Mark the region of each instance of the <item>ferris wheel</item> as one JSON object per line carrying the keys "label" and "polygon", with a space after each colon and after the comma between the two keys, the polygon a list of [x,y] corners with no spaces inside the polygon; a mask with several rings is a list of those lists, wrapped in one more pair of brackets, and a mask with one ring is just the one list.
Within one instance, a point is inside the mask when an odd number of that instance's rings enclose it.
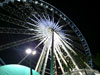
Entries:
{"label": "ferris wheel", "polygon": [[[48,67],[50,69],[49,73],[52,75],[59,75],[59,73],[60,71],[60,74],[64,74],[68,72],[78,71],[78,74],[83,75],[82,72],[79,72],[80,69],[91,69],[91,67],[93,67],[91,56],[91,53],[87,43],[84,37],[80,31],[77,27],[66,15],[56,8],[50,4],[42,0],[6,0],[0,3],[0,37],[6,36],[4,37],[12,37],[13,39],[13,36],[17,39],[9,42],[8,43],[5,39],[6,43],[0,45],[0,52],[2,52],[10,48],[19,47],[17,46],[23,45],[26,43],[36,44],[35,45],[34,50],[38,51],[38,52],[40,51],[40,53],[37,64],[35,66],[35,71],[39,72],[42,75],[46,74],[47,72],[46,71]],[[18,64],[22,64],[23,61],[26,60],[29,55],[26,55],[26,56],[22,58]],[[18,38],[22,35],[21,39]],[[38,49],[39,47],[40,49],[39,51]],[[11,39],[12,38],[8,39],[11,40]],[[2,41],[1,39],[0,41]],[[33,58],[32,60],[34,60]]]}

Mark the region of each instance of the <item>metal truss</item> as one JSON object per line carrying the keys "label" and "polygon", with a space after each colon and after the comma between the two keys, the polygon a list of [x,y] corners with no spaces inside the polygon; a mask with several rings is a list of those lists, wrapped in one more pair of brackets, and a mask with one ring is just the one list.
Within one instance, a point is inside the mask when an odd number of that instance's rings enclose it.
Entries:
{"label": "metal truss", "polygon": [[11,34],[19,34],[30,35],[34,35],[34,31],[32,30],[26,29],[14,28],[8,28],[0,27],[0,33],[4,34],[2,33]]}
{"label": "metal truss", "polygon": [[0,13],[0,20],[8,22],[21,27],[30,29],[35,28],[33,26],[29,25],[25,22],[18,19],[14,18],[11,17]]}
{"label": "metal truss", "polygon": [[24,39],[17,41],[16,41],[2,45],[0,45],[0,51],[10,48],[16,46],[26,43],[33,41],[38,39],[39,38],[31,37],[29,38]]}

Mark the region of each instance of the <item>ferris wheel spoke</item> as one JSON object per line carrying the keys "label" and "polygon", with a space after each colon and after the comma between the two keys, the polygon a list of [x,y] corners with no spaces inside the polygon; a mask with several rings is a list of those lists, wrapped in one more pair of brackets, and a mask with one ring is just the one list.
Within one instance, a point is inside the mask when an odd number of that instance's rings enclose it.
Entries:
{"label": "ferris wheel spoke", "polygon": [[[38,23],[38,22],[34,20],[34,19],[29,17],[28,20],[29,18],[32,22],[37,23]],[[35,24],[30,24],[33,25]],[[27,23],[29,23],[28,21]]]}
{"label": "ferris wheel spoke", "polygon": [[69,39],[78,41],[80,39],[78,37],[73,35],[65,34],[68,39],[69,37]]}
{"label": "ferris wheel spoke", "polygon": [[[82,54],[82,56],[81,56],[77,59],[82,58],[80,57],[85,56],[85,54],[83,54],[82,53],[83,52],[79,50],[81,49],[78,49],[77,53],[75,49],[74,51],[73,49],[69,44],[69,48],[67,45],[66,41],[63,41],[63,42],[65,46],[66,50],[68,48],[70,50],[76,55],[74,56],[79,56],[79,53],[81,53],[80,55]],[[76,47],[74,48],[76,49]],[[64,42],[65,42],[66,43],[64,43]]]}
{"label": "ferris wheel spoke", "polygon": [[66,66],[67,67],[69,67],[62,54],[60,50],[57,49],[59,48],[55,49],[58,54]]}
{"label": "ferris wheel spoke", "polygon": [[63,44],[61,45],[64,45],[72,52],[76,55],[78,54],[73,50],[71,46],[62,39],[61,40]]}
{"label": "ferris wheel spoke", "polygon": [[61,30],[67,34],[75,33],[72,31],[72,30]]}
{"label": "ferris wheel spoke", "polygon": [[76,64],[73,58],[69,52],[68,51],[67,49],[63,44],[62,47],[66,53],[70,58],[76,68],[79,69]]}
{"label": "ferris wheel spoke", "polygon": [[54,54],[53,58],[53,62],[54,68],[53,66],[54,72],[53,70],[54,74],[55,75],[57,75],[58,71],[57,70],[57,64],[56,60],[57,62],[56,57]]}
{"label": "ferris wheel spoke", "polygon": [[25,20],[31,13],[32,11],[33,13],[34,9],[31,4],[27,3],[23,4],[25,3],[21,4],[18,2],[14,2],[17,3],[12,5],[15,6],[16,9],[22,13],[24,13],[22,14],[26,17]]}
{"label": "ferris wheel spoke", "polygon": [[[27,20],[32,14],[36,14],[36,11],[32,5],[32,4],[27,3],[23,6],[26,6],[24,7],[21,5],[18,4],[17,6],[15,5],[17,9],[23,13],[23,15],[27,16],[26,17],[25,20]],[[19,6],[21,7],[18,7]]]}
{"label": "ferris wheel spoke", "polygon": [[46,74],[45,73],[46,68],[49,55],[51,48],[51,42],[49,43],[47,43],[44,45],[48,44],[50,45],[45,47],[47,47],[47,52],[44,63],[42,73],[42,75]]}
{"label": "ferris wheel spoke", "polygon": [[[65,45],[62,45],[62,47],[67,54],[70,58],[76,69],[79,70],[80,69],[76,62],[75,61],[75,60],[71,54],[72,53],[68,51]],[[83,73],[79,72],[80,75],[83,75],[81,74]],[[74,51],[76,55],[78,54]],[[72,51],[73,51],[73,50],[72,49]]]}
{"label": "ferris wheel spoke", "polygon": [[57,59],[59,65],[63,74],[65,73],[61,63],[58,55],[55,49],[54,52],[54,53]]}
{"label": "ferris wheel spoke", "polygon": [[61,22],[61,17],[60,17],[55,25],[57,27],[60,29],[63,29],[61,28],[63,27],[59,26],[60,20]]}
{"label": "ferris wheel spoke", "polygon": [[64,41],[72,47],[74,46],[82,50],[83,49],[82,44],[76,41],[71,40],[73,39],[66,38]]}
{"label": "ferris wheel spoke", "polygon": [[36,71],[40,73],[40,71],[43,71],[41,70],[43,63],[43,61],[47,52],[46,49],[46,47],[44,45],[42,52],[40,56],[37,64],[35,70]]}
{"label": "ferris wheel spoke", "polygon": [[18,26],[30,29],[34,28],[32,27],[34,26],[29,25],[25,22],[11,17],[10,16],[6,16],[6,15],[0,13],[0,20],[8,22]]}
{"label": "ferris wheel spoke", "polygon": [[[69,25],[65,23],[66,24],[60,24],[62,25],[58,27],[63,28]],[[65,32],[67,31],[65,30],[64,30]]]}
{"label": "ferris wheel spoke", "polygon": [[74,47],[79,49],[82,50],[83,50],[83,48],[81,44],[77,42],[74,41],[74,42],[70,39],[71,40],[67,39],[64,41],[70,45],[70,46],[74,48]]}
{"label": "ferris wheel spoke", "polygon": [[[64,45],[71,51],[76,55],[77,53],[71,48],[70,43],[69,43],[63,39],[62,40],[61,36],[58,36],[58,37],[60,40],[60,44],[63,46]],[[67,42],[67,43],[66,44],[66,42]]]}
{"label": "ferris wheel spoke", "polygon": [[51,14],[51,19],[54,19],[54,11],[52,7],[51,9],[52,13]]}
{"label": "ferris wheel spoke", "polygon": [[5,44],[6,45],[1,45],[0,47],[0,51],[2,51],[9,48],[20,45],[26,43],[37,40],[39,38],[31,37],[29,38],[28,38],[17,41]]}
{"label": "ferris wheel spoke", "polygon": [[35,5],[33,6],[35,11],[36,11],[37,14],[41,15],[43,13],[40,13],[44,10],[38,8],[38,7],[39,6]]}
{"label": "ferris wheel spoke", "polygon": [[22,29],[14,28],[10,28],[0,27],[0,33],[15,34],[19,34],[30,35],[35,35],[34,32],[34,31],[26,29]]}
{"label": "ferris wheel spoke", "polygon": [[82,75],[82,73],[78,70],[80,69],[76,62],[75,63],[75,59],[71,56],[70,52],[68,52],[68,51],[64,45],[62,47],[64,50],[68,55],[75,67],[79,72],[80,75]]}
{"label": "ferris wheel spoke", "polygon": [[23,20],[24,18],[25,20],[25,15],[24,15],[19,11],[12,7],[8,6],[5,6],[1,8],[10,14],[17,17],[18,18]]}
{"label": "ferris wheel spoke", "polygon": [[[25,18],[25,21],[27,21],[32,14],[36,14],[36,12],[35,9],[33,8],[32,4],[28,4],[27,2],[24,6],[17,2],[17,4],[15,4],[15,5],[13,4],[16,7],[17,10],[20,11]],[[26,10],[28,13],[26,13]],[[25,7],[24,6],[25,6]]]}
{"label": "ferris wheel spoke", "polygon": [[48,17],[48,13],[47,10],[48,6],[44,7],[44,13],[46,17]]}

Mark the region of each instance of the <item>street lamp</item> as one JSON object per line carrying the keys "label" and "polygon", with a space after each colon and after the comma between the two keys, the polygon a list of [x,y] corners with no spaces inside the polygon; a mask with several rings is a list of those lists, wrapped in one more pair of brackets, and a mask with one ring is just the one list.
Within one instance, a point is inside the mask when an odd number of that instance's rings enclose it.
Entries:
{"label": "street lamp", "polygon": [[[26,48],[26,52],[29,56],[29,54],[35,55],[37,52],[34,50],[33,52],[32,49],[28,48],[27,50]],[[32,66],[31,65],[32,65],[31,61],[31,57],[30,59],[30,74],[33,75],[32,72]]]}
{"label": "street lamp", "polygon": [[34,55],[37,53],[35,50],[31,53]]}
{"label": "street lamp", "polygon": [[34,50],[33,52],[30,48],[26,50],[26,53],[29,54],[35,55],[37,52]]}
{"label": "street lamp", "polygon": [[27,54],[31,54],[32,52],[32,50],[31,49],[27,49],[26,52]]}

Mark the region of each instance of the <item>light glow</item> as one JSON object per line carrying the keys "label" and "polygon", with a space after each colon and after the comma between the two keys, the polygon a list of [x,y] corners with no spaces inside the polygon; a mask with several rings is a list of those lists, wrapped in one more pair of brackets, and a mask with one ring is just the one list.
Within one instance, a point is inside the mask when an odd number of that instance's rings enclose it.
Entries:
{"label": "light glow", "polygon": [[34,55],[38,52],[35,51],[33,51],[32,54]]}
{"label": "light glow", "polygon": [[31,54],[32,52],[32,50],[31,49],[27,49],[26,52],[27,54]]}
{"label": "light glow", "polygon": [[[55,35],[54,42],[55,40],[55,45],[58,46],[60,39],[58,37],[60,34],[61,38],[65,39],[66,37],[65,38],[65,33],[63,33],[62,26],[59,26],[59,24],[60,20],[57,21],[59,22],[54,22],[54,18],[50,19],[49,14],[47,18],[43,13],[43,17],[40,17],[40,15],[37,16],[32,14],[32,16],[37,20],[32,19],[34,18],[28,18],[36,24],[32,24],[28,22],[26,22],[30,25],[36,26],[35,27],[34,32],[35,30],[36,34],[35,37],[40,39],[40,41],[44,39],[45,38],[47,38],[45,42],[44,43],[46,46],[47,44],[45,44],[47,42],[50,42],[50,39],[52,39],[52,33],[54,30],[54,37]],[[56,32],[57,32],[57,33],[56,34]],[[47,47],[48,47],[49,46],[47,46]]]}

